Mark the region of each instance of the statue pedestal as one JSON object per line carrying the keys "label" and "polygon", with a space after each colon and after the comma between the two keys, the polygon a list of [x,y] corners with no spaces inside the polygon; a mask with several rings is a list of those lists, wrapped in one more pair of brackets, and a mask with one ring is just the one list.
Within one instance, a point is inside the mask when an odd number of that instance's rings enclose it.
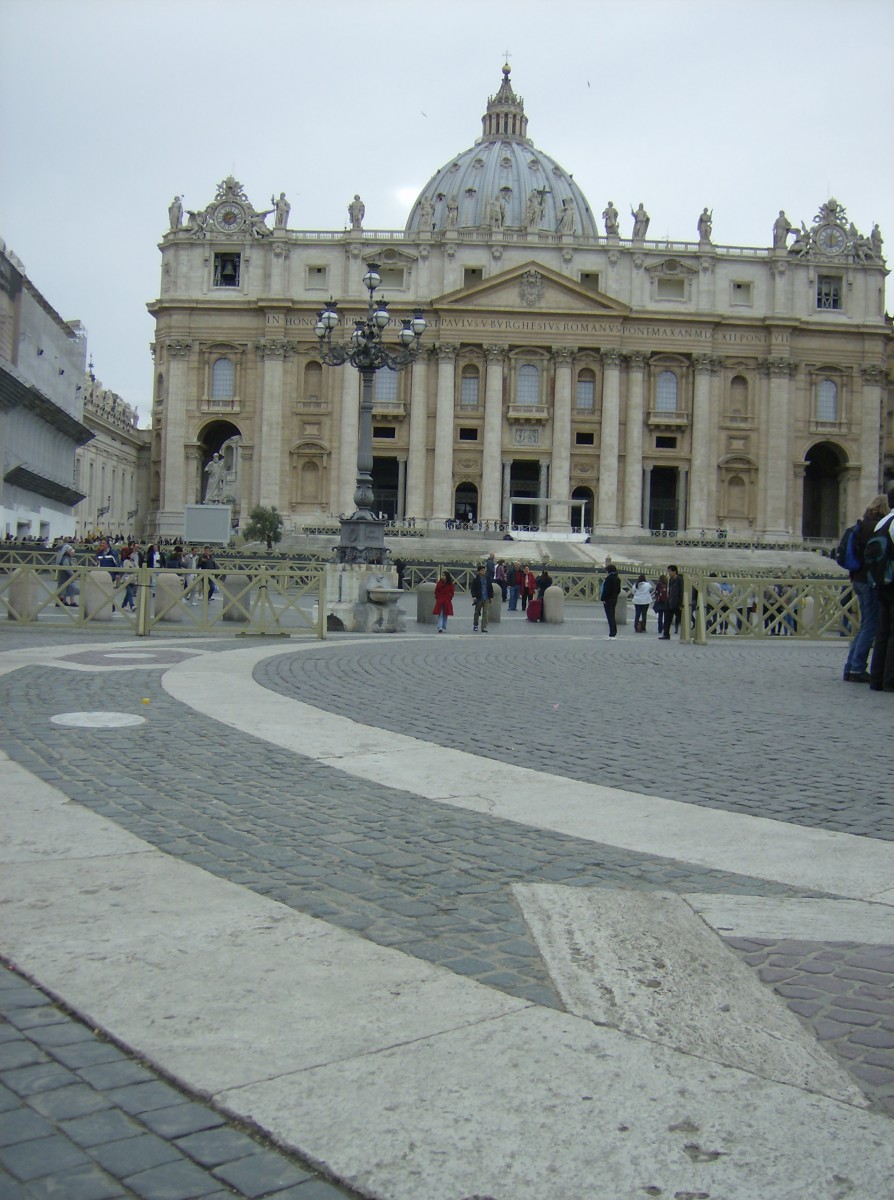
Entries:
{"label": "statue pedestal", "polygon": [[406,593],[397,588],[397,574],[393,568],[354,563],[334,563],[325,567],[327,628],[331,631],[358,633],[384,633],[403,632],[406,627],[406,614],[398,605],[399,600],[405,597]]}

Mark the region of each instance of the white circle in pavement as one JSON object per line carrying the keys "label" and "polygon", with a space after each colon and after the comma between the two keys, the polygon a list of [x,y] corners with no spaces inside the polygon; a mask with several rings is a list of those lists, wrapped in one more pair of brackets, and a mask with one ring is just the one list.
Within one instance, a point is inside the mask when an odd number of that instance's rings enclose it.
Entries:
{"label": "white circle in pavement", "polygon": [[145,718],[137,715],[121,712],[100,711],[63,713],[55,715],[50,718],[51,722],[65,726],[84,728],[116,728],[130,726],[135,726],[145,723]]}
{"label": "white circle in pavement", "polygon": [[154,652],[105,652],[104,657],[112,659],[154,659],[156,656]]}

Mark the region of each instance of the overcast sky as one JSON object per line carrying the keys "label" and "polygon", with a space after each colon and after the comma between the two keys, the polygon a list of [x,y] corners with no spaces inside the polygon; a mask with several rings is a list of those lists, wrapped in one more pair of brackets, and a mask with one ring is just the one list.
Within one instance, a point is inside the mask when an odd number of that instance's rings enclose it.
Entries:
{"label": "overcast sky", "polygon": [[877,221],[894,258],[894,4],[889,0],[638,0],[633,4],[595,0],[449,0],[427,5],[401,0],[275,0],[0,0],[0,235],[23,262],[30,278],[63,317],[84,322],[98,378],[148,415],[153,324],[144,307],[159,291],[158,241],[167,227],[167,204],[180,192],[186,208],[203,209],[214,197],[217,183],[232,172],[259,210],[282,190],[292,203],[291,228],[342,230],[348,201],[358,191],[366,204],[367,229],[402,229],[414,198],[439,167],[478,138],[486,101],[499,87],[505,50],[509,52],[513,87],[524,98],[532,142],[573,174],[597,214],[611,198],[623,215],[622,234],[629,236],[628,208],[642,200],[651,215],[650,236],[694,241],[701,207],[713,208],[715,243],[768,246],[778,209],[809,225],[821,204],[833,195],[864,234]]}

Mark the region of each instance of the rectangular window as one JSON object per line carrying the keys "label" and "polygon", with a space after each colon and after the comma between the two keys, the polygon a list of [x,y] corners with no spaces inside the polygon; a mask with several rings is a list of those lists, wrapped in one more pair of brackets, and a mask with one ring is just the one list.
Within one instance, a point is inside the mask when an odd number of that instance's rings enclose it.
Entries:
{"label": "rectangular window", "polygon": [[479,402],[479,376],[475,374],[464,375],[461,377],[461,392],[460,403],[462,408],[467,409],[477,409]]}
{"label": "rectangular window", "polygon": [[213,268],[213,286],[239,288],[240,282],[241,254],[232,252],[214,253]]}
{"label": "rectangular window", "polygon": [[680,278],[658,278],[656,282],[656,296],[659,299],[672,300],[685,300],[685,280]]}
{"label": "rectangular window", "polygon": [[478,432],[477,428],[471,427],[460,427],[458,436],[460,441],[478,441]]}
{"label": "rectangular window", "polygon": [[379,266],[379,272],[381,279],[381,287],[384,289],[403,289],[405,286],[405,268],[401,267],[383,267]]}
{"label": "rectangular window", "polygon": [[581,285],[588,290],[595,292],[599,292],[599,286],[600,276],[598,272],[588,272],[581,272],[579,278]]}
{"label": "rectangular window", "polygon": [[317,288],[324,289],[328,288],[328,267],[324,266],[308,266],[306,269],[306,285],[309,289],[313,289]]}
{"label": "rectangular window", "polygon": [[463,273],[463,286],[468,287],[483,280],[483,268],[479,267],[465,267]]}
{"label": "rectangular window", "polygon": [[578,431],[575,436],[575,444],[582,446],[594,446],[594,436],[593,432],[584,432]]}
{"label": "rectangular window", "polygon": [[395,439],[396,435],[396,430],[394,426],[381,426],[373,428],[373,436],[377,439]]}
{"label": "rectangular window", "polygon": [[577,412],[590,413],[594,412],[595,402],[595,384],[594,380],[584,379],[578,379],[576,387],[576,408]]}
{"label": "rectangular window", "polygon": [[842,306],[841,297],[841,277],[819,275],[817,282],[817,310],[841,310]]}
{"label": "rectangular window", "polygon": [[674,436],[667,436],[657,435],[655,441],[656,449],[664,449],[675,450],[677,447],[677,438]]}
{"label": "rectangular window", "polygon": [[731,304],[735,305],[752,306],[752,284],[749,282],[732,281],[731,286]]}
{"label": "rectangular window", "polygon": [[375,373],[373,394],[375,402],[383,402],[390,403],[398,400],[398,377],[396,372],[386,369],[381,369]]}

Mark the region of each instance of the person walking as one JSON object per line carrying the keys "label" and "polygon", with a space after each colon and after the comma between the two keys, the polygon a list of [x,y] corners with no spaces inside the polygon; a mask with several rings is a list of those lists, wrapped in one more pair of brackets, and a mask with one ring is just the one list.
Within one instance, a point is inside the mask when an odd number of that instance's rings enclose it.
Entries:
{"label": "person walking", "polygon": [[520,563],[516,562],[509,565],[506,573],[506,577],[508,588],[508,612],[517,611],[521,588],[521,567]]}
{"label": "person walking", "polygon": [[653,597],[653,586],[646,578],[644,574],[640,574],[634,586],[633,597],[635,612],[634,632],[645,632],[648,611]]}
{"label": "person walking", "polygon": [[613,563],[609,563],[606,569],[606,575],[601,588],[600,598],[602,602],[609,629],[608,640],[614,640],[617,636],[616,609],[617,601],[621,591],[620,579],[616,567]]}
{"label": "person walking", "polygon": [[453,600],[455,592],[454,580],[449,572],[444,571],[435,584],[435,600],[433,612],[438,617],[437,626],[437,633],[446,632],[448,617],[453,615]]}
{"label": "person walking", "polygon": [[675,632],[679,634],[682,617],[683,599],[683,581],[675,564],[669,564],[668,569],[667,598],[667,608],[664,629],[662,636],[664,640],[670,640],[670,631],[673,624]]}
{"label": "person walking", "polygon": [[880,520],[887,515],[889,508],[887,496],[880,493],[867,507],[858,525],[854,540],[854,551],[861,565],[856,569],[849,571],[850,582],[858,602],[860,617],[860,627],[850,646],[843,673],[843,680],[849,682],[870,682],[868,667],[870,653],[876,636],[879,613],[879,591],[869,578],[863,559],[863,552],[866,542]]}
{"label": "person walking", "polygon": [[536,590],[536,579],[528,564],[522,564],[521,569],[520,585],[521,607],[523,612],[526,611],[529,600],[535,596]]}
{"label": "person walking", "polygon": [[666,623],[667,609],[668,582],[666,574],[660,574],[655,589],[655,596],[653,604],[653,608],[656,613],[658,636],[662,637]]}
{"label": "person walking", "polygon": [[493,585],[487,578],[485,565],[481,563],[472,581],[470,591],[474,605],[473,622],[473,632],[479,629],[485,634],[488,630],[488,615],[489,603],[493,596]]}

